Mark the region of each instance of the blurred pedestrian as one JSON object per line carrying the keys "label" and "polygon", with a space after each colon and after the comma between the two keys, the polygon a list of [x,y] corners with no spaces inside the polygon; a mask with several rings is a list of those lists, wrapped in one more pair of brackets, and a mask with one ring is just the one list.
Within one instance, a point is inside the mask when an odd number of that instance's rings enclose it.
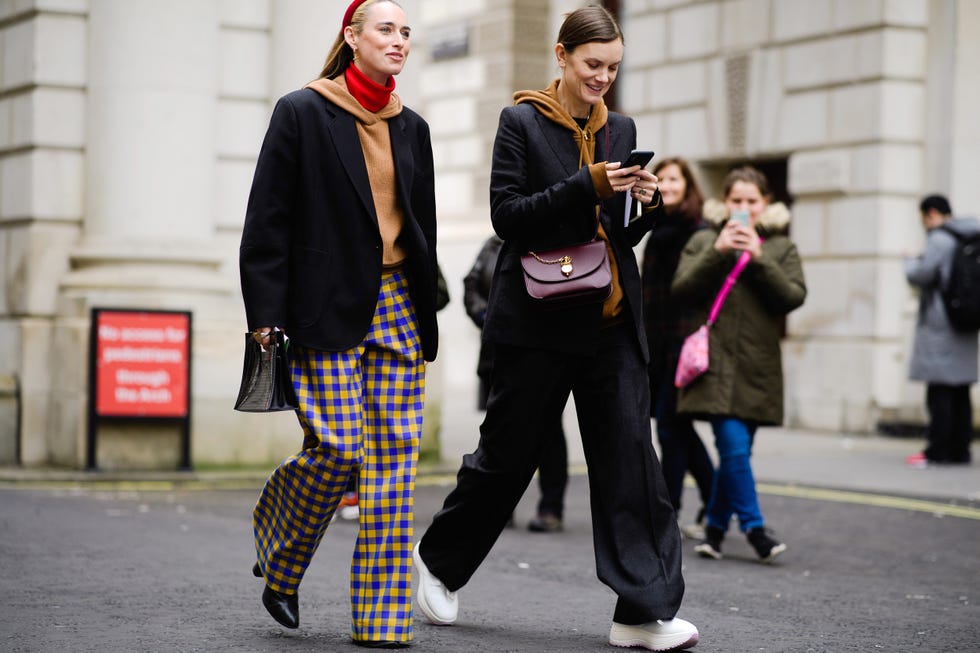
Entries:
{"label": "blurred pedestrian", "polygon": [[932,463],[967,464],[971,462],[970,445],[973,433],[970,385],[978,380],[978,334],[976,330],[960,330],[952,326],[943,302],[941,289],[949,282],[957,239],[954,233],[965,237],[980,233],[980,223],[974,218],[954,217],[949,201],[941,195],[931,195],[921,199],[920,212],[922,223],[927,235],[924,251],[920,255],[905,257],[905,272],[908,282],[919,290],[919,303],[910,368],[910,380],[926,382],[926,401],[929,417],[926,449],[905,458],[909,466],[920,468]]}
{"label": "blurred pedestrian", "polygon": [[[541,455],[538,465],[538,479],[541,496],[538,503],[536,515],[529,522],[528,529],[533,532],[559,532],[563,527],[564,496],[568,480],[567,445],[560,417],[544,434]],[[464,279],[464,304],[467,314],[476,326],[482,330],[485,321],[493,275],[503,241],[497,235],[491,235],[484,242],[473,264]],[[479,381],[478,396],[478,408],[485,411],[489,389],[493,358],[493,343],[482,340],[478,361],[477,373]]]}
{"label": "blurred pedestrian", "polygon": [[[459,589],[465,585],[489,552],[535,473],[547,428],[560,418],[569,395],[573,393],[588,466],[597,573],[618,597],[608,642],[657,650],[685,649],[697,643],[698,631],[691,623],[675,617],[683,596],[680,536],[653,446],[649,410],[648,355],[641,317],[640,277],[633,250],[651,226],[660,204],[656,176],[637,165],[621,167],[637,141],[633,120],[607,110],[603,98],[618,74],[624,48],[621,29],[607,9],[592,5],[567,14],[554,49],[561,76],[544,90],[516,92],[515,105],[502,110],[494,145],[490,187],[492,224],[503,242],[490,296],[483,337],[495,346],[490,390],[478,448],[463,458],[456,485],[414,550],[419,577],[418,606],[432,623],[447,625],[457,621]],[[589,241],[596,236],[605,243],[614,282],[608,300],[558,308],[540,305],[526,292],[521,255]],[[626,201],[637,201],[643,207],[638,218],[627,212]]]}
{"label": "blurred pedestrian", "polygon": [[705,540],[694,548],[702,557],[722,558],[721,546],[733,514],[738,517],[739,524],[761,561],[769,562],[785,550],[786,545],[773,539],[767,530],[758,500],[750,457],[757,427],[783,423],[783,378],[780,344],[784,316],[803,304],[807,292],[798,250],[788,236],[789,212],[782,203],[771,205],[767,178],[754,167],[742,167],[731,171],[723,182],[724,203],[706,202],[704,215],[714,228],[695,233],[686,244],[671,289],[678,300],[698,303],[700,322],[705,322],[715,296],[740,257],[747,256],[749,262],[734,285],[710,331],[710,367],[705,374],[679,391],[677,411],[711,421],[720,460],[707,510]]}
{"label": "blurred pedestrian", "polygon": [[681,533],[698,541],[704,538],[703,521],[711,493],[714,470],[712,461],[689,415],[678,414],[676,410],[677,391],[674,385],[674,378],[683,339],[699,326],[694,320],[694,306],[671,296],[671,285],[683,248],[692,234],[706,226],[702,218],[703,194],[687,161],[677,156],[660,160],[653,168],[663,199],[663,212],[646,241],[642,267],[644,321],[650,350],[651,407],[661,452],[661,465],[670,500],[680,519],[684,477],[689,471],[695,481],[702,502],[693,524],[681,525]]}
{"label": "blurred pedestrian", "polygon": [[277,101],[259,157],[248,203],[240,253],[240,271],[248,323],[258,341],[266,341],[273,326],[285,330],[290,338],[291,370],[300,405],[296,413],[304,434],[303,450],[281,463],[264,486],[253,513],[257,558],[253,573],[264,578],[263,605],[278,622],[291,629],[299,625],[298,587],[353,473],[358,472],[359,529],[350,570],[351,636],[355,644],[372,647],[403,647],[412,640],[411,579],[413,492],[422,424],[425,361],[434,359],[437,347],[436,296],[437,289],[436,226],[432,157],[428,125],[392,92],[410,50],[410,29],[403,9],[393,0],[356,0],[350,4],[319,79]]}

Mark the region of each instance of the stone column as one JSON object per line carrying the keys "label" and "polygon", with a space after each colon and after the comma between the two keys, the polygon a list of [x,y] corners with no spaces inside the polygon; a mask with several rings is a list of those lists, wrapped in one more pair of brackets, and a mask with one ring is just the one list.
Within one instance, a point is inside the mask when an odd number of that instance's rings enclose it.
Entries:
{"label": "stone column", "polygon": [[[70,270],[62,279],[53,339],[51,406],[49,430],[49,460],[77,466],[84,451],[87,398],[88,330],[92,307],[111,307],[192,310],[195,332],[207,329],[208,322],[226,320],[235,293],[219,272],[223,256],[214,240],[217,81],[219,62],[219,3],[214,1],[90,0],[88,22],[88,86],[85,211],[81,238],[70,258]],[[176,428],[129,427],[100,427],[100,449],[113,452],[107,466],[168,466],[177,456]],[[194,352],[192,373],[196,378],[207,372],[206,359]]]}
{"label": "stone column", "polygon": [[0,218],[0,330],[4,335],[4,346],[0,348],[0,464],[45,462],[47,457],[46,432],[49,413],[48,390],[52,381],[48,366],[58,281],[67,268],[67,255],[78,238],[83,210],[85,85],[86,3],[82,0],[62,0],[58,2],[0,2]]}
{"label": "stone column", "polygon": [[[82,296],[90,298],[93,285],[129,293],[158,292],[162,287],[181,288],[213,264],[214,254],[207,251],[208,240],[213,234],[216,86],[218,55],[217,3],[180,0],[163,4],[149,0],[92,0],[89,15],[88,114],[86,207],[82,243],[73,255],[74,271],[63,284],[70,298],[78,287]],[[119,266],[138,266],[141,273],[121,275]]]}
{"label": "stone column", "polygon": [[954,113],[951,143],[952,177],[950,187],[954,210],[963,214],[980,215],[980,186],[976,182],[976,163],[980,158],[980,127],[976,119],[976,112],[970,109],[980,103],[980,68],[976,64],[980,56],[980,3],[958,0],[956,4],[956,33],[953,39],[957,49],[954,59],[956,63],[953,92],[948,98]]}

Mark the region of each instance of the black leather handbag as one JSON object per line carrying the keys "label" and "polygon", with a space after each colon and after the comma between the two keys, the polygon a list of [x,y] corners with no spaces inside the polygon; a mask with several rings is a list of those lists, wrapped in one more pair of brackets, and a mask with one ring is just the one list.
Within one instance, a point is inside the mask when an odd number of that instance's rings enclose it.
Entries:
{"label": "black leather handbag", "polygon": [[234,408],[243,412],[268,412],[294,410],[298,408],[298,403],[291,379],[288,358],[288,342],[283,331],[275,330],[270,335],[269,345],[263,346],[254,339],[251,332],[245,333],[245,349],[243,373],[239,393]]}

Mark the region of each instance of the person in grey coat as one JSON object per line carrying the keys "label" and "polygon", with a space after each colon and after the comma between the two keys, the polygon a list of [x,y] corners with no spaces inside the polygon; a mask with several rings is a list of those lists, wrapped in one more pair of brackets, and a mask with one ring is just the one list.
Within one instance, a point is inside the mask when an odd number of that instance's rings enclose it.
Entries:
{"label": "person in grey coat", "polygon": [[943,302],[941,290],[949,280],[956,239],[947,229],[962,235],[980,233],[980,223],[976,218],[954,217],[948,200],[940,195],[931,195],[921,200],[920,209],[923,226],[927,232],[925,248],[921,255],[906,258],[904,263],[906,277],[909,283],[919,289],[920,295],[910,368],[910,380],[926,382],[926,403],[929,415],[926,449],[905,458],[908,465],[920,468],[932,463],[956,463],[967,464],[971,462],[970,443],[973,431],[970,386],[978,380],[978,331],[959,331],[950,324]]}

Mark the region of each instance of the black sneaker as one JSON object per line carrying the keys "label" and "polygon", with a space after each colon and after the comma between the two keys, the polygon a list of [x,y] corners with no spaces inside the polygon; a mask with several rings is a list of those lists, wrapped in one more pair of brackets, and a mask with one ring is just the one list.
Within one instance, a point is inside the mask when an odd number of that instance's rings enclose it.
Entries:
{"label": "black sneaker", "polygon": [[761,527],[752,529],[746,534],[749,542],[755,550],[761,562],[768,563],[772,561],[779,555],[787,549],[786,545],[773,539],[764,528]]}
{"label": "black sneaker", "polygon": [[563,530],[563,524],[561,518],[551,513],[538,513],[535,517],[531,519],[528,525],[528,530],[532,532],[546,533],[559,532]]}
{"label": "black sneaker", "polygon": [[706,526],[705,531],[705,539],[700,543],[694,547],[694,551],[704,558],[712,558],[718,560],[722,558],[721,544],[726,533],[721,529],[710,526]]}

